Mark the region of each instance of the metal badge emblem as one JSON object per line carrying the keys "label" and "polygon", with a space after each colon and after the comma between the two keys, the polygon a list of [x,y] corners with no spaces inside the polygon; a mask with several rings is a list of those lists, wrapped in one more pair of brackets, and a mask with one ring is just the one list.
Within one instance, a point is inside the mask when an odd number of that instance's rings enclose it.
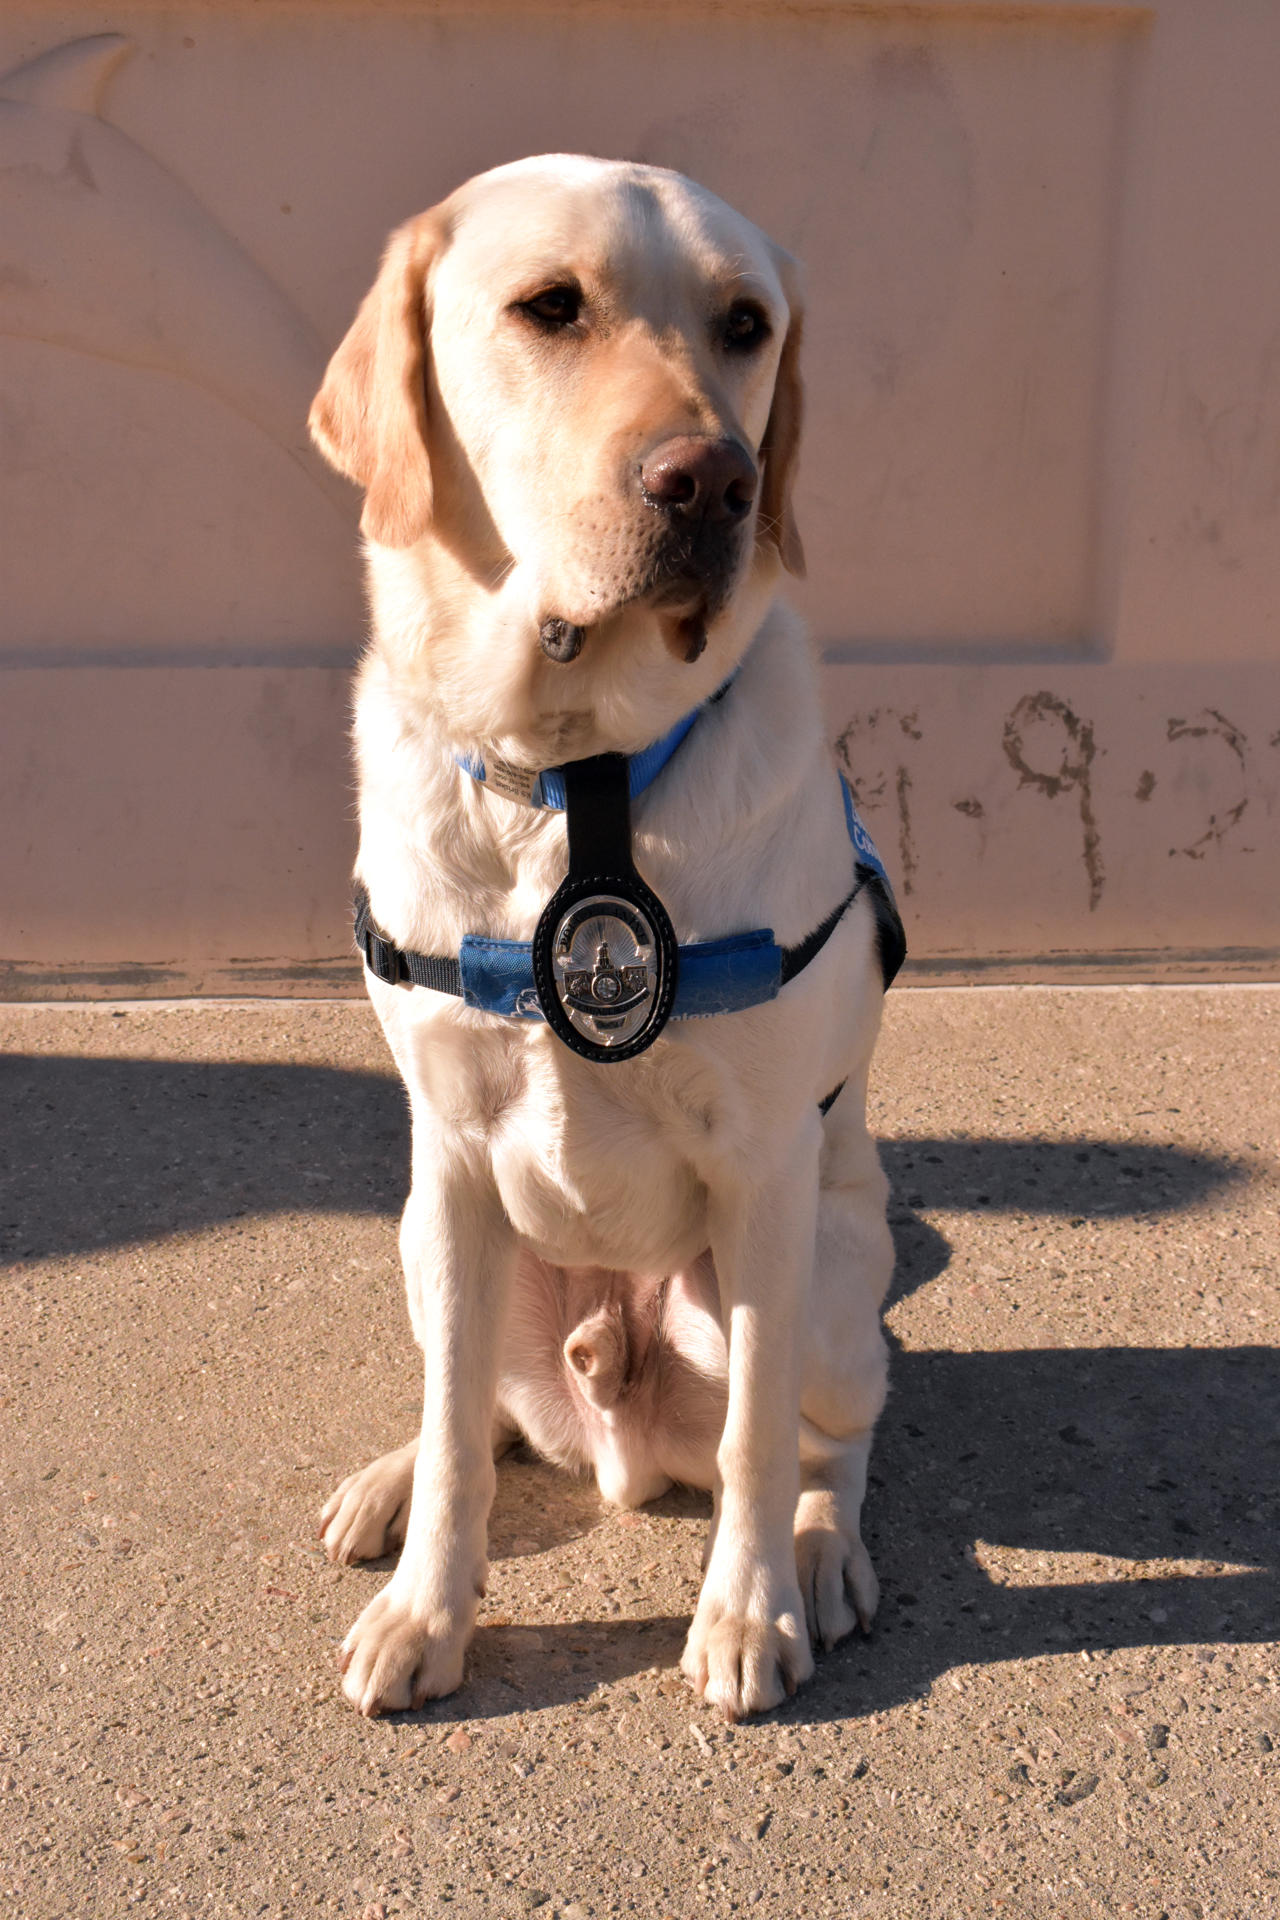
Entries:
{"label": "metal badge emblem", "polygon": [[565,882],[544,911],[533,944],[535,973],[543,1014],[560,1038],[585,1057],[603,1062],[630,1058],[650,1046],[667,1022],[675,994],[676,942],[670,922],[658,899],[635,874],[618,879],[627,892],[603,892],[597,880]]}
{"label": "metal badge emblem", "polygon": [[578,1031],[610,1047],[633,1036],[643,1023],[658,981],[655,933],[638,910],[615,898],[598,894],[580,903],[565,914],[553,939],[552,955],[560,1001]]}

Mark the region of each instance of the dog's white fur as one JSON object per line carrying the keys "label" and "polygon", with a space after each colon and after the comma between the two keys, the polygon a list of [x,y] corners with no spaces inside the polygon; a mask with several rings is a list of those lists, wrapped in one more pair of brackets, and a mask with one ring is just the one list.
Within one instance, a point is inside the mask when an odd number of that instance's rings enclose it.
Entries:
{"label": "dog's white fur", "polygon": [[[799,308],[793,263],[736,212],[680,176],[645,167],[555,155],[494,170],[393,236],[377,282],[331,365],[311,418],[318,444],[362,485],[373,639],[358,680],[359,872],[381,925],[403,948],[450,954],[467,932],[527,940],[566,867],[564,816],[525,808],[471,781],[454,756],[470,749],[537,769],[604,750],[638,751],[742,668],[633,811],[635,860],[686,942],[769,925],[783,945],[800,941],[850,888],[852,857],[807,639],[777,598],[781,564],[800,565],[788,490],[796,435]],[[865,1089],[882,996],[871,906],[859,899],[816,960],[766,1006],[672,1025],[646,1054],[604,1067],[575,1056],[543,1023],[489,1016],[425,989],[367,982],[413,1108],[413,1176],[400,1237],[414,1331],[426,1362],[422,1436],[340,1485],[321,1516],[329,1556],[352,1561],[404,1543],[396,1570],[344,1644],[346,1694],[365,1713],[407,1707],[457,1687],[484,1582],[494,1451],[519,1431],[555,1461],[595,1469],[605,1498],[631,1506],[677,1480],[713,1489],[716,1509],[703,1586],[682,1663],[694,1687],[731,1717],[771,1707],[812,1672],[811,1641],[828,1647],[874,1612],[877,1583],[858,1531],[870,1439],[886,1388],[879,1309],[892,1267],[883,1176],[864,1122]],[[710,608],[705,653],[688,665],[651,583],[655,512],[635,478],[650,448],[688,434],[738,438],[763,466],[761,494],[725,604]],[[743,291],[766,313],[772,334],[752,355],[726,353],[719,320]],[[566,281],[581,287],[584,311],[572,328],[533,328],[521,303]],[[579,658],[557,665],[539,648],[539,623],[552,614],[588,630]],[[846,1087],[824,1121],[817,1102],[843,1079]]]}

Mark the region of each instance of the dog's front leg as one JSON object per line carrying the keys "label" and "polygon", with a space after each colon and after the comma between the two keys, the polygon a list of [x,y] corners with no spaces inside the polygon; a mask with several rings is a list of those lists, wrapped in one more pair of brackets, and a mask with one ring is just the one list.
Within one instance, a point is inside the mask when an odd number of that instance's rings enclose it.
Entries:
{"label": "dog's front leg", "polygon": [[366,1714],[407,1708],[452,1692],[461,1682],[464,1658],[487,1573],[486,1530],[495,1484],[492,1433],[506,1299],[517,1244],[487,1170],[450,1151],[433,1128],[422,1151],[415,1142],[413,1190],[402,1221],[401,1246],[414,1330],[424,1355],[424,1413],[403,1550],[393,1577],[362,1613],[343,1643],[344,1692]]}
{"label": "dog's front leg", "polygon": [[798,1490],[799,1328],[813,1256],[821,1132],[816,1112],[785,1161],[761,1181],[731,1181],[710,1196],[711,1239],[728,1348],[729,1385],[727,1414],[717,1461],[720,1482],[714,1542],[681,1666],[694,1687],[730,1719],[774,1707],[814,1671],[798,1581],[792,1528]]}

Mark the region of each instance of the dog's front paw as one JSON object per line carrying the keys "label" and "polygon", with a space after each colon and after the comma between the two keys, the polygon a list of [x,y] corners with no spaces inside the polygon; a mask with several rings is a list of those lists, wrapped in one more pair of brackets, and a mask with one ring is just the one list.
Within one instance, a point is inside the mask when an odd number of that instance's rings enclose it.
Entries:
{"label": "dog's front paw", "polygon": [[720,1599],[709,1585],[703,1589],[680,1664],[694,1689],[731,1721],[775,1707],[812,1675],[814,1664],[809,1642],[801,1624],[802,1612],[799,1591],[786,1589],[762,1605],[736,1606]]}
{"label": "dog's front paw", "polygon": [[322,1509],[319,1532],[328,1560],[345,1564],[378,1558],[399,1548],[404,1542],[411,1497],[417,1441],[386,1454],[342,1481]]}
{"label": "dog's front paw", "polygon": [[797,1509],[795,1534],[797,1569],[809,1637],[814,1644],[828,1651],[858,1626],[868,1632],[879,1600],[878,1583],[870,1557],[856,1528],[851,1531],[841,1523],[837,1501],[828,1493],[804,1493]]}
{"label": "dog's front paw", "polygon": [[342,1649],[343,1693],[359,1711],[367,1716],[418,1707],[427,1700],[442,1697],[456,1690],[462,1679],[464,1659],[474,1623],[475,1605],[459,1608],[432,1607],[417,1597],[407,1584],[395,1578],[369,1603],[346,1637]]}

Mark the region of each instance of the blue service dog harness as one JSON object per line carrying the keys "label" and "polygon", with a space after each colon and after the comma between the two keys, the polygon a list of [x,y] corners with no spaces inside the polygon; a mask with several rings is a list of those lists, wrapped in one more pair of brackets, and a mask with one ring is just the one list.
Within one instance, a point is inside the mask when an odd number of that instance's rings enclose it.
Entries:
{"label": "blue service dog harness", "polygon": [[475,780],[527,805],[565,811],[569,850],[568,873],[542,913],[532,943],[464,935],[457,956],[425,955],[399,948],[374,921],[367,889],[356,882],[354,936],[371,974],[389,984],[418,985],[459,997],[473,1009],[510,1018],[545,1019],[565,1044],[588,1059],[606,1063],[633,1057],[651,1045],[669,1020],[716,1016],[766,1003],[815,958],[859,895],[866,891],[875,911],[879,957],[886,990],[906,957],[905,937],[887,872],[856,810],[848,783],[839,775],[854,864],[853,888],[798,946],[780,947],[769,928],[678,946],[666,909],[635,869],[631,851],[630,802],[652,784],[694,727],[702,707],[683,717],[668,734],[638,755],[603,754],[536,773],[505,764],[460,757],[459,763]]}

